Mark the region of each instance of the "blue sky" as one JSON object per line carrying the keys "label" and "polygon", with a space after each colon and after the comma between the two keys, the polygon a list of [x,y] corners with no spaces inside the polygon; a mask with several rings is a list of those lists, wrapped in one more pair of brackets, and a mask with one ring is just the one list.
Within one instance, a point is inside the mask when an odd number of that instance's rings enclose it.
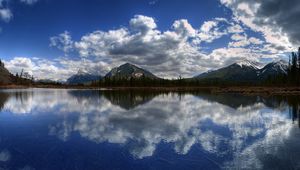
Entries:
{"label": "blue sky", "polygon": [[[276,21],[282,19],[272,13],[265,16],[260,8],[264,7],[272,12],[272,4],[252,3],[242,1],[220,0],[105,0],[0,0],[0,58],[4,60],[9,70],[14,73],[18,72],[23,69],[38,78],[48,78],[58,80],[63,80],[75,73],[80,69],[92,73],[104,75],[112,68],[127,61],[145,68],[161,77],[172,78],[180,76],[189,77],[205,71],[221,67],[239,60],[247,59],[263,62],[285,58],[287,53],[294,49],[298,41],[295,37],[295,31],[275,22],[265,22],[266,18]],[[269,1],[280,7],[276,0]]]}

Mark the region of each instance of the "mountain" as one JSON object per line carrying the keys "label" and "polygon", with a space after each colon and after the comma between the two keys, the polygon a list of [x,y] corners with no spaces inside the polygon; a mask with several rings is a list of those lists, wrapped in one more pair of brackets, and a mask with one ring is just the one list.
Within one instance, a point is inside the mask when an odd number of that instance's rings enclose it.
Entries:
{"label": "mountain", "polygon": [[223,68],[201,74],[195,77],[194,78],[198,80],[207,81],[220,81],[239,82],[243,82],[254,83],[260,81],[262,81],[271,76],[277,75],[280,74],[287,74],[288,63],[282,60],[270,63],[262,67],[262,64],[255,62],[247,60],[243,60],[241,61],[240,61]]}
{"label": "mountain", "polygon": [[280,75],[280,74],[282,75],[287,74],[288,66],[288,62],[284,60],[280,60],[278,61],[272,62],[268,64],[263,68],[260,71],[260,79],[265,79],[271,76],[271,77],[276,75]]}
{"label": "mountain", "polygon": [[87,73],[81,70],[79,70],[77,74],[74,75],[67,79],[67,84],[72,85],[82,84],[86,84],[91,82],[93,81],[100,80],[102,77],[98,75],[94,75],[89,73]]}
{"label": "mountain", "polygon": [[243,60],[220,69],[204,73],[201,74],[193,78],[199,79],[197,80],[217,81],[227,81],[246,82],[253,82],[257,80],[258,72],[260,67],[261,67],[259,63],[254,62],[247,60]]}
{"label": "mountain", "polygon": [[114,68],[108,73],[105,76],[105,78],[125,79],[128,79],[133,78],[138,79],[143,77],[151,79],[159,79],[155,75],[148,71],[138,67],[134,65],[129,63],[126,63],[118,67]]}
{"label": "mountain", "polygon": [[0,84],[11,84],[13,81],[14,77],[5,67],[3,62],[1,60],[0,62]]}

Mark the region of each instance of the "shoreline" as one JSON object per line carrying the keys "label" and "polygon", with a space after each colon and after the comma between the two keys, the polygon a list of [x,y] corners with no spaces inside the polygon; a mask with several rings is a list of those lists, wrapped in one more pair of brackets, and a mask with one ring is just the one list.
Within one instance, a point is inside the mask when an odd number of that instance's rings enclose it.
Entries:
{"label": "shoreline", "polygon": [[30,86],[22,85],[1,85],[0,89],[23,89],[34,88],[57,89],[80,89],[85,90],[83,89],[90,90],[113,90],[115,91],[120,90],[118,91],[129,90],[150,91],[173,92],[190,92],[203,91],[210,92],[215,94],[230,93],[237,93],[247,95],[300,95],[300,87],[280,87],[258,86],[235,86],[221,87],[217,86],[197,87],[142,87],[107,87],[85,86],[66,86],[44,85],[28,85]]}

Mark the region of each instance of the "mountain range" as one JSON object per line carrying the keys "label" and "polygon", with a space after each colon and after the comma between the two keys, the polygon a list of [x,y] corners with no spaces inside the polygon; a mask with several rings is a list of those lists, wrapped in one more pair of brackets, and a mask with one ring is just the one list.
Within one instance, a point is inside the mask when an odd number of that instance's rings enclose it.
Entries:
{"label": "mountain range", "polygon": [[[269,63],[264,66],[259,63],[247,60],[242,60],[225,67],[215,70],[206,72],[193,77],[187,80],[208,81],[212,82],[217,81],[242,82],[253,83],[263,81],[271,77],[279,75],[286,75],[288,68],[288,63],[283,60],[276,61]],[[98,81],[104,78],[107,79],[122,80],[126,79],[128,80],[132,78],[137,79],[141,78],[145,78],[155,80],[161,79],[148,71],[139,67],[129,63],[124,64],[114,68],[103,77],[99,75],[92,74],[79,70],[78,73],[68,78],[66,83],[71,85],[82,84],[88,84],[94,81]],[[0,61],[0,84],[11,84],[15,81],[15,76],[10,73],[4,66],[4,64]]]}
{"label": "mountain range", "polygon": [[203,73],[199,75],[194,77],[194,79],[204,81],[219,81],[240,82],[253,82],[253,83],[265,80],[270,77],[274,77],[274,76],[287,74],[288,64],[286,61],[282,60],[277,61],[266,64],[268,65],[263,66],[262,64],[255,62],[247,60],[242,60],[225,67],[215,70]]}
{"label": "mountain range", "polygon": [[[260,63],[248,60],[242,60],[228,66],[215,70],[203,73],[192,78],[187,79],[189,80],[212,81],[221,81],[253,83],[263,81],[269,78],[269,77],[273,77],[277,75],[282,75],[287,74],[288,64],[286,61],[282,60],[276,61],[269,63],[264,66]],[[132,78],[137,79],[144,77],[150,79],[156,80],[161,79],[150,72],[146,70],[129,63],[124,64],[114,68],[103,77],[106,79],[116,79],[114,80],[126,79],[128,80]],[[73,76],[68,79],[68,84],[75,84],[86,83],[95,80],[99,80],[101,77],[93,75],[87,73],[83,74],[78,74]]]}

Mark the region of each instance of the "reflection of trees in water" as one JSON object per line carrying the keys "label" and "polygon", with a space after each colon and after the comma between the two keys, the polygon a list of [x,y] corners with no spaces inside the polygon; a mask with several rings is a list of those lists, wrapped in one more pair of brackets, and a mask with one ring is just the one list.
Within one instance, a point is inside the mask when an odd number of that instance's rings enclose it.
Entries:
{"label": "reflection of trees in water", "polygon": [[0,111],[3,109],[5,104],[9,98],[10,97],[8,93],[2,92],[0,92]]}
{"label": "reflection of trees in water", "polygon": [[72,95],[74,97],[79,101],[83,101],[87,99],[89,100],[87,101],[95,101],[102,96],[102,92],[98,90],[71,90],[67,92]]}
{"label": "reflection of trees in water", "polygon": [[255,104],[260,102],[264,104],[266,106],[273,109],[283,109],[287,107],[289,108],[289,113],[293,122],[298,122],[299,129],[300,127],[300,96],[247,96],[239,94],[218,94],[202,93],[195,94],[195,95],[200,97],[200,98],[219,103],[233,108],[236,109],[240,107],[251,106],[255,105]]}
{"label": "reflection of trees in water", "polygon": [[121,91],[104,91],[102,92],[106,99],[108,99],[112,104],[120,106],[120,107],[125,109],[128,110],[132,109],[140,105],[142,105],[150,101],[156,96],[162,93],[157,92],[141,91],[134,91],[130,90],[128,91],[123,90]]}
{"label": "reflection of trees in water", "polygon": [[75,97],[79,100],[90,99],[94,100],[103,96],[113,104],[119,106],[124,109],[129,110],[134,108],[140,105],[142,105],[150,101],[156,96],[161,94],[163,93],[158,92],[154,92],[138,90],[106,90],[102,91],[96,90],[72,90],[68,93]]}
{"label": "reflection of trees in water", "polygon": [[290,108],[289,106],[289,113],[293,122],[293,123],[298,121],[298,125],[300,129],[300,113],[299,108],[300,110],[299,106],[300,102],[300,96],[292,96],[291,98],[290,96],[288,100],[287,100],[289,104]]}
{"label": "reflection of trees in water", "polygon": [[220,94],[202,93],[191,93],[194,94],[196,96],[206,100],[219,103],[230,107],[236,109],[240,107],[251,106],[252,106],[258,102],[259,102],[258,97],[256,96],[247,96],[239,94]]}
{"label": "reflection of trees in water", "polygon": [[[206,100],[216,102],[230,107],[236,109],[240,107],[249,107],[253,106],[258,103],[262,103],[266,106],[273,109],[283,109],[289,106],[289,111],[293,122],[298,121],[300,128],[300,96],[248,96],[240,94],[212,94],[208,92],[200,91],[193,92],[184,92],[172,93],[180,98],[187,94],[193,95]],[[105,91],[89,90],[73,90],[68,92],[79,100],[90,98],[88,99],[98,98],[102,96],[109,100],[112,104],[117,105],[124,109],[129,110],[134,108],[140,105],[143,105],[159,95],[166,94],[171,94],[167,92],[152,91],[134,90],[109,90]],[[15,93],[16,96],[20,95],[20,93]]]}
{"label": "reflection of trees in water", "polygon": [[19,91],[11,92],[9,93],[12,98],[13,96],[16,100],[21,102],[22,104],[26,102],[34,95],[33,92],[34,91],[25,91],[21,90]]}
{"label": "reflection of trees in water", "polygon": [[277,96],[265,97],[264,100],[265,105],[272,108],[277,108],[280,106],[287,106],[289,110],[289,114],[291,119],[292,119],[293,123],[296,122],[298,122],[299,129],[300,127],[300,110],[299,112],[300,106],[299,108],[300,102],[300,96],[295,96],[291,95],[289,96]]}

